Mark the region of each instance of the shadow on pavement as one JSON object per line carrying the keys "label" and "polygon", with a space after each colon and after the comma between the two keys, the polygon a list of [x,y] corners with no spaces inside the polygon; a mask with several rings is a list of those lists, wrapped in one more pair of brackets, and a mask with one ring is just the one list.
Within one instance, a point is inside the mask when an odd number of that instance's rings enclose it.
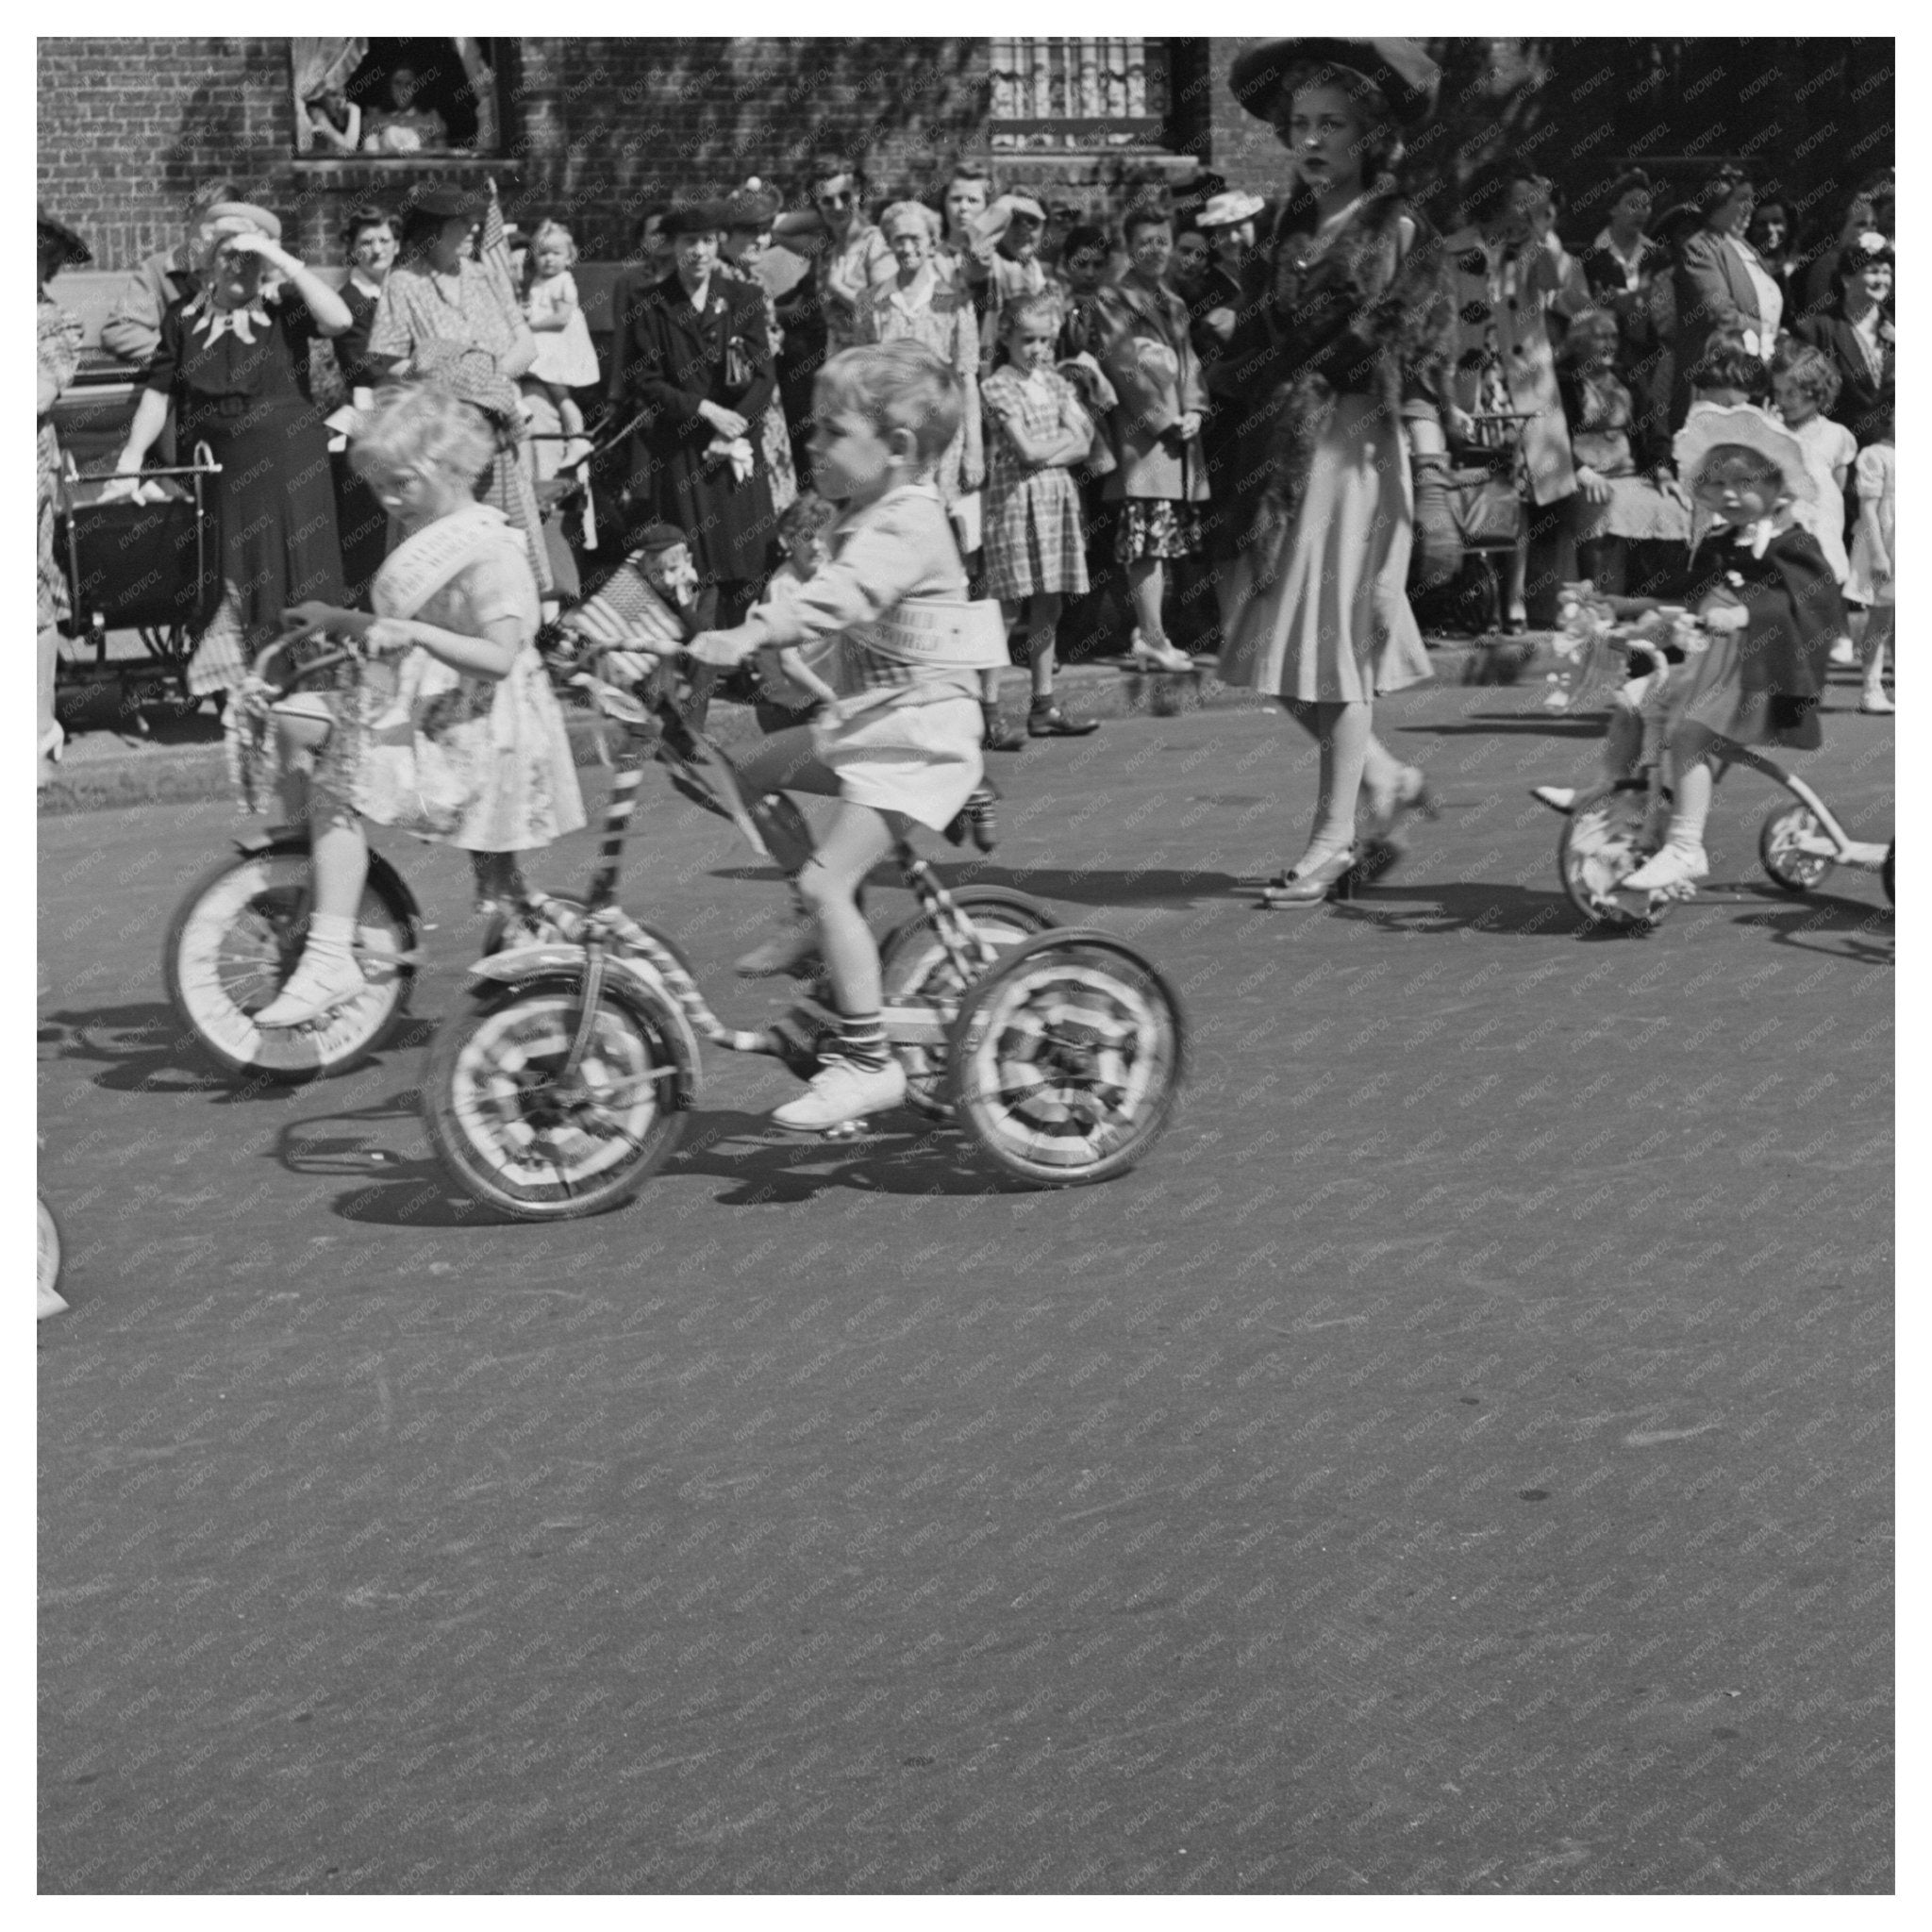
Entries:
{"label": "shadow on pavement", "polygon": [[[699,1111],[687,1119],[682,1144],[666,1158],[662,1174],[720,1177],[732,1185],[713,1197],[716,1205],[733,1207],[804,1202],[832,1188],[895,1195],[975,1196],[1004,1191],[1011,1185],[991,1165],[976,1160],[966,1137],[905,1108],[881,1117],[874,1131],[857,1141],[832,1141],[784,1135],[760,1115],[722,1108]],[[277,1139],[276,1158],[291,1174],[358,1177],[364,1183],[334,1198],[330,1209],[341,1218],[365,1225],[448,1228],[513,1225],[512,1219],[474,1201],[452,1183],[435,1157],[402,1151],[392,1125],[407,1122],[415,1140],[421,1095],[412,1088],[371,1106],[315,1116],[289,1124]],[[631,1207],[649,1197],[647,1181]]]}
{"label": "shadow on pavement", "polygon": [[[42,1018],[37,1036],[41,1047],[54,1046],[53,1058],[100,1062],[105,1070],[93,1076],[92,1085],[113,1091],[202,1093],[220,1106],[277,1097],[298,1084],[228,1073],[204,1058],[193,1036],[183,1027],[172,1006],[160,1001],[86,1009],[60,1010]],[[375,1060],[378,1064],[390,1055],[416,1051],[427,1043],[435,1022],[409,1015]]]}

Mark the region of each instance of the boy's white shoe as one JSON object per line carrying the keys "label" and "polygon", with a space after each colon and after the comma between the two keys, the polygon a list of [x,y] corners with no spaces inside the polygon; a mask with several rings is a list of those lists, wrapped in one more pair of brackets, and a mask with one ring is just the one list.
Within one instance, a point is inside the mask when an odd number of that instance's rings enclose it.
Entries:
{"label": "boy's white shoe", "polygon": [[1851,667],[1857,663],[1857,654],[1850,638],[1840,635],[1832,644],[1829,659],[1832,666],[1841,668]]}
{"label": "boy's white shoe", "polygon": [[1638,891],[1652,891],[1690,885],[1708,876],[1709,866],[1707,855],[1701,843],[1669,841],[1642,865],[1621,881],[1620,890]]}
{"label": "boy's white shoe", "polygon": [[898,1105],[905,1099],[907,1085],[905,1071],[895,1058],[878,1069],[861,1068],[842,1058],[827,1058],[810,1081],[805,1093],[775,1109],[770,1117],[775,1125],[791,1131],[817,1132]]}
{"label": "boy's white shoe", "polygon": [[1570,815],[1575,808],[1577,791],[1575,788],[1548,785],[1541,785],[1531,788],[1531,796],[1540,803],[1561,814]]}
{"label": "boy's white shoe", "polygon": [[312,949],[306,952],[295,973],[275,1000],[252,1017],[257,1027],[266,1030],[288,1029],[310,1024],[359,996],[367,986],[358,964],[352,956],[319,954]]}

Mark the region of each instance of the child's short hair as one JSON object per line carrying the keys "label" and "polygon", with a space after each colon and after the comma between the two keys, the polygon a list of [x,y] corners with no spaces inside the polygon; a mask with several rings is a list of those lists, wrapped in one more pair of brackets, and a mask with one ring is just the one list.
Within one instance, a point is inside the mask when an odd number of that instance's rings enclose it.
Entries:
{"label": "child's short hair", "polygon": [[1741,391],[1749,402],[1762,404],[1771,398],[1770,375],[1761,356],[1736,338],[1715,336],[1691,372],[1690,382],[1695,390],[1727,389]]}
{"label": "child's short hair", "polygon": [[822,368],[815,385],[815,409],[846,408],[859,414],[883,434],[903,428],[912,431],[917,458],[922,470],[938,461],[958,430],[964,410],[960,388],[952,369],[932,351],[908,338],[884,344],[855,347],[832,356]]}
{"label": "child's short hair", "polygon": [[1173,229],[1173,216],[1167,207],[1156,202],[1144,201],[1128,208],[1123,221],[1123,236],[1130,250],[1134,237],[1141,230],[1151,225],[1161,225]]}
{"label": "child's short hair", "polygon": [[1063,318],[1060,303],[1052,292],[1043,291],[1021,297],[1006,306],[1001,314],[999,331],[1002,341],[1010,336],[1023,322],[1044,323],[1057,332]]}
{"label": "child's short hair", "polygon": [[1105,258],[1108,249],[1108,239],[1103,228],[1091,224],[1081,224],[1069,228],[1058,254],[1062,264],[1074,255],[1098,250]]}
{"label": "child's short hair", "polygon": [[578,259],[578,250],[571,230],[564,222],[552,218],[540,223],[530,237],[528,244],[529,259],[533,264],[537,247],[547,237],[559,238],[565,245],[567,264],[573,264]]}
{"label": "child's short hair", "polygon": [[901,200],[889,205],[878,217],[877,227],[889,244],[896,228],[909,224],[918,227],[935,243],[941,239],[943,224],[939,214],[924,203],[911,200]]}
{"label": "child's short hair", "polygon": [[776,525],[778,537],[787,544],[802,537],[816,536],[831,525],[840,514],[838,507],[811,491],[804,491],[778,516]]}
{"label": "child's short hair", "polygon": [[482,412],[439,385],[425,382],[384,387],[354,437],[351,464],[361,477],[398,474],[424,467],[445,471],[475,484],[496,456],[496,439]]}
{"label": "child's short hair", "polygon": [[633,546],[634,555],[658,556],[678,547],[689,547],[689,538],[681,528],[663,522],[654,522],[643,528]]}
{"label": "child's short hair", "polygon": [[1778,346],[1770,368],[1774,378],[1789,377],[1801,392],[1821,412],[1828,411],[1839,398],[1842,378],[1833,360],[1809,343],[1789,341]]}

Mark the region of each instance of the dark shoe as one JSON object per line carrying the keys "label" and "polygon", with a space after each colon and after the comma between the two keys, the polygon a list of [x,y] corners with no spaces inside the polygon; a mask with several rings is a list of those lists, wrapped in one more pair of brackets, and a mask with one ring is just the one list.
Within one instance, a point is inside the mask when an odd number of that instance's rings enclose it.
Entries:
{"label": "dark shoe", "polygon": [[1049,704],[1044,706],[1035,704],[1029,710],[1025,730],[1030,738],[1086,736],[1099,729],[1099,720],[1076,722],[1069,718],[1058,705]]}
{"label": "dark shoe", "polygon": [[1016,753],[1023,748],[1024,739],[1007,725],[997,708],[982,706],[984,723],[982,743],[984,749],[1003,753]]}
{"label": "dark shoe", "polygon": [[996,802],[1000,794],[990,780],[974,790],[958,814],[943,829],[943,835],[952,845],[958,846],[969,835],[980,853],[991,853],[996,842]]}

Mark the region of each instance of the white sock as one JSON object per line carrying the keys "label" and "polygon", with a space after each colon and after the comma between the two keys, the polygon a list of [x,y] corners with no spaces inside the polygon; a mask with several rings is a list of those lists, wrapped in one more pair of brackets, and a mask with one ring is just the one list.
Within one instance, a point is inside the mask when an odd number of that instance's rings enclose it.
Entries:
{"label": "white sock", "polygon": [[355,923],[352,917],[316,913],[310,916],[306,955],[316,959],[334,958],[352,961]]}

